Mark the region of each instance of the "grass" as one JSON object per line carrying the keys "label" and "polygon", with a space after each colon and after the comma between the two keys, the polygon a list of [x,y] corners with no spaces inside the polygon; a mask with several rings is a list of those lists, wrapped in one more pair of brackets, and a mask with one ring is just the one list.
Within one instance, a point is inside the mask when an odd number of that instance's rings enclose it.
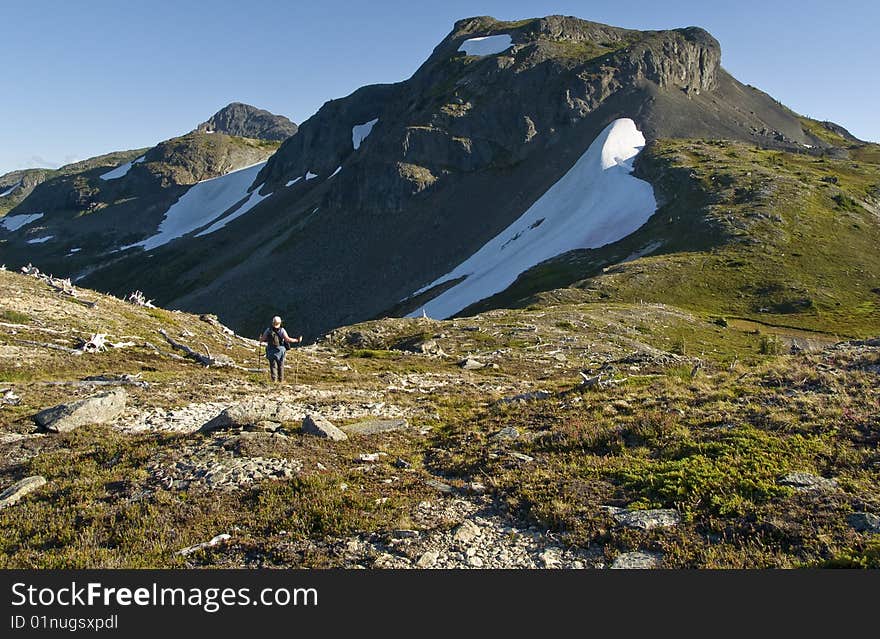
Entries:
{"label": "grass", "polygon": [[[523,273],[509,290],[464,310],[465,315],[493,308],[579,300],[669,303],[708,316],[732,316],[846,336],[870,336],[880,331],[880,314],[874,289],[880,286],[880,262],[875,248],[880,242],[880,225],[875,214],[863,206],[880,183],[880,165],[762,149],[747,144],[723,141],[663,140],[652,144],[641,153],[636,172],[653,183],[665,204],[633,235],[599,249],[573,252],[543,263]],[[658,240],[662,245],[651,255],[623,264],[619,261]],[[566,293],[552,290],[572,286]]]}

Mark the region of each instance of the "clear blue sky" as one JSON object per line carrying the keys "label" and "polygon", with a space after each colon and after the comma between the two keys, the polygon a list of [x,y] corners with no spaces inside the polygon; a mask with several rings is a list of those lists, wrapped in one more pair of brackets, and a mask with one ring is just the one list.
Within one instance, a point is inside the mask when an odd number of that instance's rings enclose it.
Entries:
{"label": "clear blue sky", "polygon": [[206,1],[0,0],[0,173],[28,166],[53,166],[115,150],[143,147],[188,131],[230,101],[244,101],[303,122],[326,100],[345,95],[364,84],[406,79],[460,18],[484,14],[507,20],[559,13],[630,28],[657,29],[696,25],[709,29],[723,44],[723,65],[742,81],[759,87],[802,114],[837,121],[862,139],[880,140],[878,65],[880,58],[880,3],[848,0],[833,2],[773,0],[716,3],[705,0],[629,1],[459,1],[375,0],[371,2],[223,0]]}

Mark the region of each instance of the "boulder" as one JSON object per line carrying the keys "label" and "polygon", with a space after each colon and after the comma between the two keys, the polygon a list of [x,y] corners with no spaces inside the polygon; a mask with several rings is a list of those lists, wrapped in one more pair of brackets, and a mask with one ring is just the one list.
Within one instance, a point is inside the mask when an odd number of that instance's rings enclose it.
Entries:
{"label": "boulder", "polygon": [[264,399],[252,399],[229,407],[201,427],[200,432],[206,433],[225,428],[246,427],[257,426],[264,427],[268,423],[279,424],[285,422],[297,421],[298,417],[291,408],[281,402]]}
{"label": "boulder", "polygon": [[85,399],[61,405],[46,409],[35,415],[34,419],[38,425],[51,432],[67,432],[84,425],[108,423],[119,417],[125,409],[127,394],[121,387],[113,390],[101,393]]}
{"label": "boulder", "polygon": [[30,476],[18,482],[0,493],[0,509],[13,505],[26,495],[46,483],[46,479],[41,476]]}
{"label": "boulder", "polygon": [[336,441],[346,440],[349,437],[342,431],[327,420],[319,415],[306,415],[302,422],[302,432],[304,433],[326,438]]}
{"label": "boulder", "polygon": [[668,527],[678,525],[681,521],[680,515],[676,510],[670,509],[630,510],[624,508],[608,507],[607,509],[610,515],[620,524],[625,527],[646,530],[663,527]]}
{"label": "boulder", "polygon": [[371,419],[358,422],[341,427],[342,430],[349,435],[370,435],[407,429],[410,426],[406,419]]}

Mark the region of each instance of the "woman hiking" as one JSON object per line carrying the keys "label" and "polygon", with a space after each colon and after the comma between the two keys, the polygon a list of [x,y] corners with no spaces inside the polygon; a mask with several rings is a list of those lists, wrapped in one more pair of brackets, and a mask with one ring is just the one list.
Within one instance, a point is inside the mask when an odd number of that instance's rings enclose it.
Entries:
{"label": "woman hiking", "polygon": [[272,317],[272,325],[263,332],[260,337],[259,342],[267,344],[266,351],[266,357],[269,362],[271,381],[283,382],[283,367],[286,350],[289,344],[302,342],[302,336],[295,338],[291,338],[282,326],[282,319],[278,316]]}

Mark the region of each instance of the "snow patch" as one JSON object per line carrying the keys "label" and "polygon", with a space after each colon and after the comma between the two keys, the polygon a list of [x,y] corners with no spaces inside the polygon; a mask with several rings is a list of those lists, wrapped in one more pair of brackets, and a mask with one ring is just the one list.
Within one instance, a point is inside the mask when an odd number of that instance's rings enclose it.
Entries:
{"label": "snow patch", "polygon": [[292,186],[293,185],[302,179],[302,176],[301,176],[287,182],[285,186],[288,187]]}
{"label": "snow patch", "polygon": [[[236,217],[253,207],[262,197],[253,202],[254,193],[249,194],[248,189],[266,163],[262,162],[230,173],[195,184],[174,203],[168,210],[154,235],[140,242],[121,247],[120,250],[141,246],[147,251],[154,249],[184,235],[214,222],[232,207],[246,199],[234,216]],[[231,215],[223,223],[235,218]]]}
{"label": "snow patch", "polygon": [[30,240],[29,240],[25,243],[29,244],[38,244],[43,243],[53,238],[55,236],[50,235],[46,236]]}
{"label": "snow patch", "polygon": [[341,165],[337,167],[337,169],[328,177],[332,178],[333,177],[340,172],[342,167],[341,168]]}
{"label": "snow patch", "polygon": [[120,178],[126,175],[133,165],[144,161],[144,156],[142,156],[135,160],[131,161],[119,166],[112,170],[99,176],[103,180],[107,181]]}
{"label": "snow patch", "polygon": [[5,217],[0,221],[0,225],[9,231],[15,231],[24,226],[43,217],[43,213],[35,213],[31,214],[23,214]]}
{"label": "snow patch", "polygon": [[371,132],[374,125],[378,122],[378,118],[362,124],[356,125],[352,128],[352,139],[353,147],[356,151],[363,141]]}
{"label": "snow patch", "polygon": [[631,119],[623,118],[615,121],[605,128],[569,171],[549,189],[517,220],[452,271],[412,294],[416,295],[445,282],[462,278],[463,280],[440,294],[409,317],[421,316],[423,309],[429,317],[447,318],[476,302],[504,290],[512,284],[520,273],[550,258],[575,249],[596,248],[618,240],[634,232],[650,218],[657,206],[651,185],[631,175],[633,159],[645,145],[645,138]]}
{"label": "snow patch", "polygon": [[305,180],[307,181],[312,179],[318,177],[318,175],[313,173],[310,171],[309,170],[305,176]]}
{"label": "snow patch", "polygon": [[231,214],[216,221],[208,228],[196,234],[195,237],[201,237],[214,232],[222,228],[232,221],[236,219],[250,210],[260,202],[271,195],[271,193],[264,196],[259,194],[259,189],[255,189],[250,195],[247,201]]}
{"label": "snow patch", "polygon": [[8,195],[21,185],[21,181],[19,181],[19,182],[13,185],[6,190],[1,193],[0,192],[0,197],[4,197]]}
{"label": "snow patch", "polygon": [[73,254],[78,252],[81,251],[81,248],[77,247],[78,248],[71,248],[69,252],[69,254]]}
{"label": "snow patch", "polygon": [[512,44],[512,39],[510,35],[506,34],[498,35],[472,38],[465,40],[457,50],[471,56],[484,56],[498,54],[508,49]]}

